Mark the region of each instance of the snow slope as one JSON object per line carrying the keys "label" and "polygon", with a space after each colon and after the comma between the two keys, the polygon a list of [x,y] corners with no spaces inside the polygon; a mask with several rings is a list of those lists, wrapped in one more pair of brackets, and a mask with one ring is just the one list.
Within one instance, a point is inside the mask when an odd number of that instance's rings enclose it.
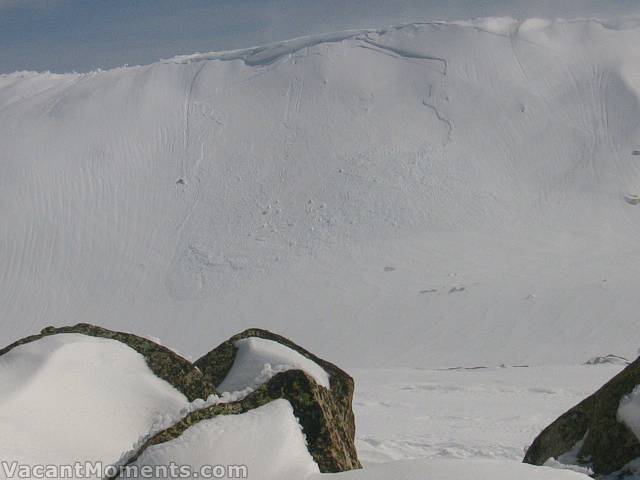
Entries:
{"label": "snow slope", "polygon": [[[76,462],[102,462],[106,465],[115,462],[143,436],[148,432],[156,421],[167,416],[175,418],[189,403],[186,397],[166,382],[155,376],[139,353],[117,341],[76,334],[58,334],[16,347],[0,358],[0,450],[4,462],[18,462],[24,465],[72,465]],[[3,466],[0,470],[0,478],[10,478]]]}
{"label": "snow slope", "polygon": [[640,24],[632,18],[608,22],[489,19],[472,22],[415,24],[379,31],[362,31],[301,39],[251,50],[176,58],[151,65],[82,74],[18,73],[0,76],[0,312],[0,334],[10,340],[44,327],[85,321],[158,337],[197,356],[244,327],[258,326],[281,332],[322,356],[345,366],[415,366],[582,362],[597,355],[616,354],[633,359],[639,346],[632,334],[640,304],[635,283],[640,269],[640,209],[625,202],[624,195],[640,191],[640,162],[632,153],[639,145]]}

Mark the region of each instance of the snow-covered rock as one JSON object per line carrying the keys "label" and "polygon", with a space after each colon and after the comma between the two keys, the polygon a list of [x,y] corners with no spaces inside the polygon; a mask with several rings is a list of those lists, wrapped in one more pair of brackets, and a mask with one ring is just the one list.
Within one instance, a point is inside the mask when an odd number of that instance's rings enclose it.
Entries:
{"label": "snow-covered rock", "polygon": [[176,352],[164,346],[156,339],[142,337],[129,333],[109,330],[95,325],[82,323],[71,326],[61,327],[46,327],[39,334],[25,337],[0,350],[0,356],[9,352],[18,346],[37,341],[48,336],[63,334],[77,334],[114,340],[126,345],[143,356],[148,366],[155,375],[166,381],[180,391],[191,401],[199,398],[205,399],[215,391],[213,385],[204,378],[201,371],[189,361]]}
{"label": "snow-covered rock", "polygon": [[248,337],[234,342],[237,351],[235,359],[231,368],[222,382],[217,387],[220,392],[231,392],[241,390],[248,387],[255,388],[269,380],[267,373],[297,369],[305,371],[320,385],[326,388],[330,388],[329,377],[326,371],[312,360],[292,349],[275,341],[257,337]]}
{"label": "snow-covered rock", "polygon": [[[560,464],[572,463],[589,468],[597,475],[607,475],[620,470],[630,463],[640,458],[640,402],[638,398],[638,387],[640,383],[640,359],[637,359],[595,393],[571,409],[546,428],[535,440],[526,453],[525,462],[538,465],[544,464],[551,459],[557,459]],[[618,478],[627,478],[623,474]]]}
{"label": "snow-covered rock", "polygon": [[305,438],[291,406],[286,400],[277,400],[242,414],[217,416],[211,419],[203,420],[192,426],[176,438],[163,443],[148,446],[136,460],[129,465],[140,467],[168,466],[172,463],[192,468],[193,475],[180,478],[202,478],[203,468],[222,468],[226,476],[214,478],[234,478],[235,467],[246,468],[247,477],[235,477],[259,480],[302,480],[315,472],[319,472],[318,467],[306,448]]}
{"label": "snow-covered rock", "polygon": [[138,455],[155,442],[167,442],[179,437],[193,425],[218,416],[244,413],[283,398],[290,403],[305,435],[309,451],[322,472],[337,472],[361,467],[355,446],[355,422],[352,406],[354,387],[353,379],[345,372],[333,364],[318,357],[284,337],[261,329],[249,329],[229,339],[195,362],[207,382],[215,385],[222,394],[220,399],[210,404],[206,402],[162,432],[158,433],[138,448],[132,457]]}
{"label": "snow-covered rock", "polygon": [[[238,419],[275,417],[259,423],[246,434],[260,438],[262,443],[240,449],[234,446],[244,433],[210,454],[222,460],[229,451],[238,450],[236,457],[250,463],[255,470],[267,475],[266,470],[253,461],[260,455],[273,460],[273,451],[266,452],[263,444],[279,440],[272,427],[279,423],[282,432],[302,449],[314,468],[308,471],[337,472],[360,467],[354,443],[355,429],[352,407],[353,379],[336,366],[317,357],[281,336],[255,329],[238,334],[197,362],[202,370],[172,351],[147,338],[86,324],[70,327],[46,328],[40,334],[24,338],[0,350],[0,422],[3,433],[0,444],[4,459],[26,465],[69,465],[86,461],[125,465],[145,455],[156,444],[193,445],[192,436],[204,429],[204,435],[212,435],[208,444],[204,439],[190,458],[206,458],[208,446],[218,434],[215,425],[231,426]],[[287,463],[283,452],[281,461],[273,463],[270,478],[285,475],[301,475],[296,462]],[[232,389],[216,396],[213,381],[217,372],[232,377],[227,383]],[[295,424],[296,438],[283,415],[284,404]],[[179,462],[184,455],[167,447],[172,461]],[[277,447],[286,451],[294,448],[285,443]],[[238,428],[242,431],[245,424],[240,420]],[[111,424],[109,433],[100,433]],[[2,468],[0,475],[10,475]]]}
{"label": "snow-covered rock", "polygon": [[[5,462],[18,462],[24,465],[73,465],[77,462],[102,462],[106,465],[116,462],[122,453],[132,447],[162,416],[176,416],[190,404],[185,395],[166,381],[158,377],[149,367],[144,356],[120,341],[74,333],[48,335],[13,347],[0,355],[0,451]],[[0,479],[6,472],[0,468]]]}

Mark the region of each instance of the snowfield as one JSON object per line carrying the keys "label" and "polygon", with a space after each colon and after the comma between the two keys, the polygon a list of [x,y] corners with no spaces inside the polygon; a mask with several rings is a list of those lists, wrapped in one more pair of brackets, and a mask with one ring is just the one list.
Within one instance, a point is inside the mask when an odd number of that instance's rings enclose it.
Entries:
{"label": "snowfield", "polygon": [[516,478],[520,480],[589,480],[588,476],[573,472],[556,470],[544,467],[534,467],[524,464],[492,460],[476,460],[463,462],[458,460],[440,460],[433,461],[406,461],[377,466],[365,470],[329,475],[325,474],[310,478],[317,480],[440,480],[512,480]]}
{"label": "snowfield", "polygon": [[521,462],[525,449],[542,430],[563,413],[595,391],[621,370],[620,366],[600,365],[596,366],[554,366],[519,368],[514,367],[463,370],[402,369],[380,370],[357,370],[353,372],[356,383],[356,396],[354,404],[357,426],[357,447],[362,462],[367,465],[400,460],[427,458],[468,459],[502,459]]}
{"label": "snowfield", "polygon": [[[593,358],[637,357],[637,280],[640,275],[640,156],[640,19],[559,21],[494,18],[469,22],[425,23],[304,38],[246,50],[183,56],[149,65],[78,74],[20,72],[0,76],[0,336],[8,343],[47,326],[88,322],[143,335],[154,334],[196,359],[235,332],[257,326],[280,333],[355,374],[358,449],[366,470],[335,475],[345,480],[586,479],[581,473],[519,465],[526,447],[546,425],[621,370],[622,364],[581,365]],[[146,372],[144,361],[111,341],[58,336],[18,348],[0,359],[0,452],[20,460],[70,461],[82,457],[118,458],[147,432],[159,413],[189,408],[185,398]],[[319,478],[289,405],[283,401],[242,417],[244,436],[221,420],[153,450],[139,461],[162,463],[174,457],[197,465],[209,460],[209,446],[220,445],[216,459],[243,463],[245,442],[260,480]],[[227,391],[278,368],[302,367],[322,383],[330,380],[319,366],[262,342],[243,342]],[[85,355],[101,373],[89,400],[67,359]],[[78,412],[78,420],[102,411],[103,417],[87,430],[58,419],[59,405]],[[620,420],[639,430],[637,391],[620,407]],[[110,374],[120,364],[134,372],[131,377]],[[15,420],[30,415],[28,426]]]}
{"label": "snowfield", "polygon": [[363,367],[581,363],[597,355],[617,354],[631,359],[640,345],[630,334],[640,303],[635,286],[640,266],[638,241],[640,210],[625,202],[625,195],[640,192],[639,131],[640,53],[633,47],[640,38],[638,21],[556,21],[495,19],[455,24],[433,23],[304,39],[248,51],[183,57],[150,65],[83,74],[18,73],[0,76],[0,214],[0,303],[3,313],[0,330],[6,339],[18,338],[48,325],[90,320],[105,327],[155,335],[196,357],[218,341],[245,327],[258,326],[281,332],[338,364]]}

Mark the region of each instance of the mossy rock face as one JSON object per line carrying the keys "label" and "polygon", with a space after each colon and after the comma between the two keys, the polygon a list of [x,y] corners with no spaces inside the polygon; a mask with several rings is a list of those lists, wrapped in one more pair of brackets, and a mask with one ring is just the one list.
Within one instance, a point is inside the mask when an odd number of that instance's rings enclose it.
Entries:
{"label": "mossy rock face", "polygon": [[309,451],[323,473],[332,473],[361,468],[352,442],[346,442],[341,427],[341,415],[329,390],[319,385],[307,374],[300,370],[290,370],[278,374],[242,400],[235,402],[218,404],[192,412],[171,427],[158,433],[145,442],[128,463],[132,463],[149,447],[176,439],[191,426],[219,415],[235,415],[245,413],[278,399],[284,399],[290,402],[305,434]]}
{"label": "mossy rock face", "polygon": [[[238,348],[234,345],[237,341],[248,338],[259,338],[274,341],[295,351],[322,367],[330,375],[330,390],[318,385],[312,380],[311,386],[305,384],[305,389],[300,389],[300,395],[310,395],[315,405],[312,416],[295,405],[300,403],[300,399],[281,397],[270,398],[287,398],[291,402],[307,436],[310,451],[319,465],[322,472],[337,472],[361,468],[355,446],[355,419],[352,407],[354,384],[353,378],[335,365],[318,357],[286,338],[265,330],[252,328],[234,336],[195,362],[196,366],[202,371],[206,379],[217,387],[223,382],[234,364]],[[314,423],[309,420],[315,416],[321,417],[326,434],[318,435],[316,426],[321,424],[320,420]],[[327,447],[328,451],[323,451],[322,441],[330,441]]]}
{"label": "mossy rock face", "polygon": [[45,337],[58,334],[78,334],[114,340],[123,343],[139,353],[145,358],[147,364],[154,374],[169,383],[182,393],[191,401],[201,397],[205,399],[211,394],[216,392],[213,385],[205,379],[202,373],[190,362],[171,350],[152,341],[132,334],[108,330],[100,327],[88,324],[78,324],[73,326],[59,327],[48,327],[42,330],[40,334],[23,338],[0,350],[1,356],[18,346],[39,340]]}
{"label": "mossy rock face", "polygon": [[631,364],[594,394],[564,414],[544,430],[535,440],[527,452],[523,462],[541,466],[550,458],[556,458],[575,447],[577,443],[585,439],[578,453],[578,461],[591,467],[596,475],[607,474],[618,471],[632,460],[640,457],[640,443],[634,434],[622,423],[617,420],[618,408],[623,397],[633,391],[640,383],[640,358]]}

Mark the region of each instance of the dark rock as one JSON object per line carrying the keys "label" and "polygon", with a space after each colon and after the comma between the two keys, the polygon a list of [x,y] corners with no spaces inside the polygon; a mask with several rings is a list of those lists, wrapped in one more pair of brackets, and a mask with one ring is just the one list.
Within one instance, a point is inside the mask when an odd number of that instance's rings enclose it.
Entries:
{"label": "dark rock", "polygon": [[45,337],[58,334],[68,334],[72,333],[115,340],[125,344],[139,353],[145,358],[147,364],[154,374],[171,384],[191,401],[201,397],[205,399],[211,394],[216,392],[213,385],[207,381],[199,370],[190,362],[171,350],[152,341],[132,334],[108,330],[100,327],[88,324],[78,324],[74,326],[58,327],[48,327],[42,330],[40,334],[23,338],[0,350],[0,357],[17,346],[36,341]]}
{"label": "dark rock", "polygon": [[[352,406],[354,387],[354,381],[348,374],[336,366],[316,356],[282,336],[260,329],[249,329],[231,338],[195,362],[196,366],[202,371],[206,379],[216,387],[222,383],[233,365],[237,351],[235,342],[247,338],[255,337],[277,342],[299,353],[322,367],[330,375],[330,391],[310,379],[304,382],[304,388],[300,391],[314,399],[314,407],[312,419],[307,418],[306,412],[295,405],[294,400],[290,400],[307,436],[310,451],[323,472],[336,472],[360,468],[354,443],[355,435],[355,422]],[[277,375],[270,384],[277,378],[286,378]],[[275,398],[289,398],[271,396]]]}
{"label": "dark rock", "polygon": [[594,394],[564,414],[544,430],[535,440],[525,455],[524,462],[536,465],[541,465],[551,458],[556,458],[574,448],[581,441],[585,439],[577,454],[578,461],[592,468],[595,474],[609,474],[619,470],[629,462],[640,457],[640,443],[634,434],[622,423],[617,420],[617,412],[622,398],[632,392],[640,383],[640,358],[631,364]]}
{"label": "dark rock", "polygon": [[133,456],[128,459],[127,464],[133,463],[149,447],[170,441],[177,438],[190,427],[202,421],[221,415],[233,415],[242,414],[278,399],[285,399],[290,402],[305,434],[309,451],[323,473],[350,470],[362,467],[357,459],[353,442],[346,442],[340,421],[340,415],[331,392],[318,384],[302,370],[289,370],[278,374],[240,401],[215,405],[197,410],[189,414],[173,426],[154,435],[141,446]]}

